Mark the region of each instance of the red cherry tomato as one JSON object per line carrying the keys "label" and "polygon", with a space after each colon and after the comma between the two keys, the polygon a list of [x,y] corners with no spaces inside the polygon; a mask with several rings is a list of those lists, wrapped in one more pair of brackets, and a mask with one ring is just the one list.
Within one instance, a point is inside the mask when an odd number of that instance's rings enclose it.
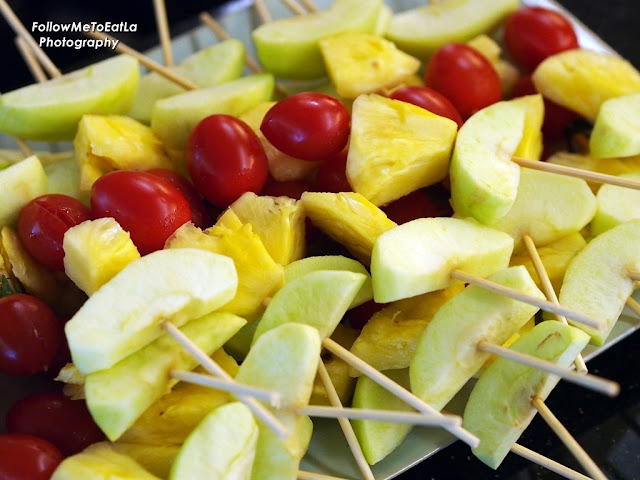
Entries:
{"label": "red cherry tomato", "polygon": [[398,224],[402,224],[419,218],[451,216],[453,211],[449,203],[449,198],[450,194],[442,187],[437,184],[425,190],[417,190],[382,207],[382,209],[391,220]]}
{"label": "red cherry tomato", "polygon": [[191,220],[191,212],[187,201],[177,188],[167,181],[147,172],[121,170],[108,173],[99,178],[91,188],[91,206],[95,217],[113,217],[131,236],[132,240],[142,255],[161,249],[168,238],[178,227]]}
{"label": "red cherry tomato", "polygon": [[90,445],[103,440],[104,435],[92,418],[83,400],[73,400],[67,397],[61,392],[40,392],[26,396],[13,405],[7,413],[6,418],[7,432],[12,433],[28,434],[42,438],[50,442],[58,448],[63,455],[68,456],[79,452]]}
{"label": "red cherry tomato", "polygon": [[433,113],[450,119],[456,122],[459,128],[462,126],[463,122],[461,117],[455,106],[444,96],[439,92],[431,88],[422,86],[412,85],[395,90],[390,96],[390,98],[406,102],[423,108]]}
{"label": "red cherry tomato", "polygon": [[270,178],[267,182],[260,195],[265,195],[277,197],[282,196],[286,196],[295,200],[299,200],[304,192],[312,190],[312,185],[308,182],[300,180],[284,181],[276,181]]}
{"label": "red cherry tomato", "polygon": [[311,161],[323,161],[339,153],[346,145],[350,131],[350,118],[348,110],[338,99],[325,94],[313,92],[304,92],[286,98],[280,101],[271,108],[264,117],[260,128],[265,137],[278,149],[287,154],[300,159]]}
{"label": "red cherry tomato", "polygon": [[330,192],[334,193],[345,192],[349,192],[353,191],[346,174],[347,151],[343,151],[329,159],[321,163],[317,172],[316,179],[316,190],[323,192]]}
{"label": "red cherry tomato", "polygon": [[502,93],[500,80],[496,71],[489,61],[475,49],[463,44],[452,43],[444,46],[437,50],[428,61],[425,72],[425,85],[434,89],[446,97],[456,108],[460,114],[465,120],[478,110],[501,100]]}
{"label": "red cherry tomato", "polygon": [[46,440],[31,435],[13,434],[2,434],[0,438],[0,480],[49,480],[54,471],[64,458],[57,448]]}
{"label": "red cherry tomato", "polygon": [[187,163],[190,175],[198,191],[210,202],[220,208],[225,208],[243,194],[249,191],[259,193],[263,188],[268,176],[268,167],[266,155],[258,137],[248,125],[237,118],[227,115],[212,115],[202,120],[191,133],[187,146]]}
{"label": "red cherry tomato", "polygon": [[18,221],[18,234],[21,242],[27,250],[38,262],[51,269],[59,271],[64,271],[63,260],[64,256],[63,243],[64,234],[70,228],[92,218],[89,208],[73,197],[60,194],[48,194],[33,199],[22,208]]}
{"label": "red cherry tomato", "polygon": [[563,15],[556,11],[539,7],[523,7],[509,17],[505,25],[504,40],[507,51],[518,64],[528,71],[533,71],[543,60],[552,55],[570,49],[578,48],[578,40],[572,25]]}
{"label": "red cherry tomato", "polygon": [[169,182],[181,192],[189,204],[192,216],[192,222],[198,227],[204,229],[209,227],[214,223],[207,211],[203,198],[191,182],[179,173],[166,169],[150,169],[148,172],[161,178]]}
{"label": "red cherry tomato", "polygon": [[60,347],[63,336],[63,326],[51,309],[43,302],[37,298],[26,294],[11,294],[0,299],[0,371],[10,375],[25,376],[47,371],[54,359]]}

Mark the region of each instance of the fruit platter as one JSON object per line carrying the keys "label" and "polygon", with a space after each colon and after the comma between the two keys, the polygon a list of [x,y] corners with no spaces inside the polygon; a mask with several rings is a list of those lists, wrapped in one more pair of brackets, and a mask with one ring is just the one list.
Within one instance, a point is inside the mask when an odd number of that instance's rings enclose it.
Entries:
{"label": "fruit platter", "polygon": [[[589,372],[589,361],[636,332],[640,325],[640,73],[568,12],[551,0],[334,0],[229,2],[213,16],[203,12],[201,27],[171,38],[161,0],[154,3],[161,45],[141,54],[118,40],[117,30],[70,27],[86,34],[82,45],[114,45],[114,56],[63,76],[3,0],[0,8],[34,77],[34,84],[0,95],[0,275],[0,477],[4,480],[146,479],[391,480],[460,439],[479,461],[498,471],[506,455],[519,455],[567,479],[607,478],[544,403],[561,380],[613,397],[626,387]],[[588,476],[518,444],[518,439],[536,415],[545,419]]]}

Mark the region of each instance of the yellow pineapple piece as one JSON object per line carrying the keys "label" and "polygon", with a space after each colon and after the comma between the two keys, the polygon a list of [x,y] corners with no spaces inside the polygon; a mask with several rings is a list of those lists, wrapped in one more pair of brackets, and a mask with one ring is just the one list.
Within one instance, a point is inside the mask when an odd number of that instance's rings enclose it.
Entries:
{"label": "yellow pineapple piece", "polygon": [[481,34],[466,42],[468,46],[474,48],[493,64],[499,60],[502,52],[502,49],[497,42],[486,34]]}
{"label": "yellow pineapple piece", "polygon": [[173,165],[160,141],[153,133],[150,128],[129,117],[114,115],[84,115],[79,123],[77,132],[74,142],[75,155],[80,165],[80,190],[89,190],[95,181],[103,174],[113,170],[129,169],[134,170],[146,170],[154,168],[160,168],[173,169]]}
{"label": "yellow pineapple piece", "polygon": [[533,73],[532,79],[537,91],[550,100],[578,113],[593,122],[596,118],[601,104],[608,99],[632,93],[640,92],[640,73],[627,61],[615,55],[583,49],[572,49],[552,56],[543,61]]}
{"label": "yellow pineapple piece", "polygon": [[161,479],[167,479],[169,478],[172,465],[181,448],[181,445],[148,445],[132,443],[121,443],[119,442],[110,444],[113,449],[118,453],[125,455],[131,458],[146,470]]}
{"label": "yellow pineapple piece", "polygon": [[187,223],[179,228],[167,241],[165,248],[183,248],[187,247],[204,249],[232,258],[234,262],[238,276],[238,285],[236,297],[218,310],[233,313],[250,321],[254,320],[265,309],[264,300],[271,297],[284,283],[284,269],[271,258],[260,238],[254,231],[250,224],[244,224],[237,228],[230,228],[224,225],[217,224],[203,232],[191,223]]}
{"label": "yellow pineapple piece", "polygon": [[90,296],[104,284],[112,278],[129,263],[141,257],[129,234],[111,217],[86,221],[69,229],[65,234],[63,244],[65,273],[78,287]]}
{"label": "yellow pineapple piece", "polygon": [[301,196],[301,201],[307,215],[316,226],[329,236],[346,247],[364,266],[369,265],[374,242],[380,234],[395,227],[395,223],[387,217],[385,213],[359,193],[346,192],[336,193],[306,192]]}
{"label": "yellow pineapple piece", "polygon": [[259,196],[252,192],[247,192],[240,197],[229,207],[238,217],[242,222],[251,224],[255,233],[259,235],[265,247],[275,262],[284,266],[303,257],[305,248],[305,218],[301,203],[293,199],[285,197]]}
{"label": "yellow pineapple piece", "polygon": [[[444,289],[396,301],[374,314],[365,326],[351,348],[351,352],[378,370],[402,369],[409,366],[423,332],[439,308],[447,301],[458,293],[465,287],[461,283]],[[350,375],[359,376],[360,372],[351,368]]]}
{"label": "yellow pineapple piece", "polygon": [[536,94],[513,99],[510,102],[515,104],[520,103],[526,105],[526,111],[524,121],[524,126],[521,140],[514,154],[514,156],[531,160],[539,160],[543,149],[543,142],[541,129],[544,118],[544,104],[542,95]]}
{"label": "yellow pineapple piece", "polygon": [[449,165],[453,145],[457,132],[457,124],[450,119],[436,115],[420,107],[407,103],[372,94],[359,96],[354,103],[352,117],[352,124],[346,171],[349,182],[355,191],[361,194],[375,205],[383,205],[423,187],[440,182],[448,175]]}
{"label": "yellow pineapple piece", "polygon": [[397,49],[394,43],[381,37],[367,33],[355,32],[344,32],[321,39],[319,45],[328,73],[340,96],[349,99],[354,99],[362,94],[378,92],[382,90],[391,88],[401,83],[408,77],[416,73],[420,66],[420,60]]}

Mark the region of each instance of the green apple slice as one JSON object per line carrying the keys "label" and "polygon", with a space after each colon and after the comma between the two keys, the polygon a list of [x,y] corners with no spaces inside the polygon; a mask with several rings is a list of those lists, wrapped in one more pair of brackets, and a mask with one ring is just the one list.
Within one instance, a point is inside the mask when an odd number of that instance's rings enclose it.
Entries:
{"label": "green apple slice", "polygon": [[599,346],[603,344],[621,313],[635,286],[635,282],[630,278],[627,272],[640,270],[640,218],[619,225],[597,236],[580,252],[576,255],[569,265],[559,295],[559,302],[566,307],[600,320],[607,326],[602,332],[579,324],[573,324],[591,335],[591,343]]}
{"label": "green apple slice", "polygon": [[255,455],[258,436],[258,428],[251,412],[243,403],[234,402],[219,407],[212,411],[194,430],[188,437],[173,464],[169,478],[171,480],[249,480]]}
{"label": "green apple slice", "polygon": [[[640,191],[623,187],[611,185],[602,185],[596,196],[597,208],[596,212],[591,224],[591,233],[596,236],[620,224],[631,220],[640,218],[640,211],[637,206],[640,205]],[[622,177],[640,181],[640,172],[620,176]]]}
{"label": "green apple slice", "polygon": [[198,318],[224,305],[234,297],[237,287],[237,276],[234,264],[231,258],[198,249],[183,248],[156,251],[130,263],[89,298],[65,326],[65,330],[73,360],[77,368],[85,374],[111,367],[116,363],[159,337],[164,331],[161,325],[163,321],[168,320],[178,327],[193,319]]}
{"label": "green apple slice", "polygon": [[123,114],[129,109],[134,99],[139,79],[139,64],[135,58],[127,55],[122,55],[96,63],[85,68],[46,82],[31,85],[3,94],[0,98],[0,131],[21,138],[40,141],[72,140],[81,116],[87,113],[102,114]]}
{"label": "green apple slice", "polygon": [[[193,370],[199,363],[178,343],[166,332],[155,341],[125,358],[113,366],[87,375],[85,385],[86,402],[93,418],[110,440],[115,441],[130,427],[143,412],[177,383],[170,375],[172,369]],[[210,355],[219,348],[245,324],[246,320],[229,313],[213,312],[182,326],[180,330],[198,346],[201,350]]]}
{"label": "green apple slice", "polygon": [[[477,348],[478,342],[483,341],[493,344],[501,345],[523,326],[540,309],[489,291],[470,285],[442,306],[427,327],[420,340],[410,367],[411,391],[437,410],[441,410],[492,355]],[[525,267],[521,266],[506,269],[495,273],[488,278],[497,283],[504,285],[540,299],[545,299],[544,294],[536,286]]]}
{"label": "green apple slice", "polygon": [[444,0],[395,14],[385,35],[406,52],[426,60],[436,49],[446,44],[454,42],[465,42],[476,36],[487,32],[498,26],[507,16],[518,8],[519,4],[518,0]]}
{"label": "green apple slice", "polygon": [[[480,445],[472,451],[484,463],[495,469],[499,466],[506,455],[536,414],[536,410],[531,406],[531,397],[536,396],[546,399],[559,380],[559,377],[499,357],[483,373],[471,393],[464,412],[463,427],[480,438]],[[510,348],[516,351],[567,367],[572,363],[588,342],[588,335],[575,328],[556,321],[546,321],[536,326],[530,331],[520,337]]]}
{"label": "green apple slice", "polygon": [[591,135],[589,144],[591,157],[599,158],[626,157],[640,154],[640,92],[610,99],[601,104]]}
{"label": "green apple slice", "polygon": [[514,243],[513,238],[502,232],[481,225],[472,220],[442,217],[417,219],[399,226],[380,235],[374,245],[371,264],[372,281],[375,302],[384,303],[425,293],[447,287],[454,281],[449,277],[454,269],[459,269],[469,273],[485,277],[508,266]]}
{"label": "green apple slice", "polygon": [[6,225],[12,226],[17,222],[18,216],[21,210],[28,202],[37,197],[47,193],[48,187],[48,183],[46,174],[42,164],[37,156],[33,155],[25,159],[0,170],[0,189],[3,197],[0,203],[0,228]]}
{"label": "green apple slice", "polygon": [[276,20],[262,25],[252,32],[258,57],[265,69],[278,77],[301,80],[315,79],[326,75],[324,64],[318,42],[323,38],[335,34],[349,31],[370,33],[376,28],[382,4],[382,0],[336,0],[327,10]]}
{"label": "green apple slice", "polygon": [[210,115],[217,114],[225,114],[237,116],[258,104],[271,99],[275,84],[273,76],[269,74],[258,74],[245,77],[218,85],[190,91],[159,100],[154,105],[151,120],[151,127],[155,135],[168,147],[177,150],[184,150],[189,136],[192,130],[201,120]]}

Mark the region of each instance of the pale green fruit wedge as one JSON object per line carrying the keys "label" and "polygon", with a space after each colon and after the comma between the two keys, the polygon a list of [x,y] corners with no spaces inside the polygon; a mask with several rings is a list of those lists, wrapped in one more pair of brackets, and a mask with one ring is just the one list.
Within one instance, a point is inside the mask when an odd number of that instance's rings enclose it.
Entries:
{"label": "pale green fruit wedge", "polygon": [[252,413],[243,403],[234,402],[219,407],[212,411],[194,430],[186,440],[173,464],[169,480],[249,480],[255,455],[258,433],[258,427]]}
{"label": "pale green fruit wedge", "polygon": [[180,450],[180,445],[148,445],[132,443],[112,443],[112,448],[118,453],[128,456],[149,472],[154,475],[162,479],[168,479],[173,462]]}
{"label": "pale green fruit wedge", "polygon": [[116,363],[154,340],[163,333],[162,322],[169,319],[178,328],[190,320],[198,318],[224,305],[234,297],[237,286],[237,275],[233,261],[229,258],[203,250],[185,248],[156,251],[129,264],[106,284],[91,296],[65,326],[65,330],[74,363],[81,372],[86,374],[111,367]]}
{"label": "pale green fruit wedge", "polygon": [[505,216],[487,225],[509,234],[514,238],[517,250],[521,248],[523,235],[529,235],[537,246],[545,245],[568,235],[579,231],[591,221],[596,211],[596,199],[585,180],[529,169],[522,169],[516,198],[511,209]]}
{"label": "pale green fruit wedge", "polygon": [[[531,398],[536,395],[545,400],[559,380],[557,376],[498,357],[483,373],[471,393],[464,412],[463,427],[480,438],[480,445],[472,451],[484,463],[495,469],[499,466],[506,455],[537,413],[531,403]],[[531,355],[567,367],[571,364],[588,342],[588,336],[579,330],[556,321],[547,321],[538,325],[522,336],[511,345],[512,350]]]}
{"label": "pale green fruit wedge", "polygon": [[366,275],[347,271],[315,271],[288,282],[273,296],[259,323],[254,335],[254,343],[266,332],[282,324],[293,322],[310,325],[317,329],[321,338],[329,337],[366,280]]}
{"label": "pale green fruit wedge", "polygon": [[474,221],[443,217],[419,219],[406,223],[380,235],[374,245],[371,264],[372,281],[375,302],[384,303],[425,293],[447,287],[453,282],[450,277],[452,271],[458,269],[473,274],[485,277],[508,266],[514,243],[512,237],[502,232],[478,224]]}
{"label": "pale green fruit wedge", "polygon": [[147,471],[131,458],[115,450],[110,444],[102,442],[90,446],[81,452],[67,458],[60,464],[52,475],[51,480],[83,480],[87,479],[96,480],[161,480]]}
{"label": "pale green fruit wedge", "polygon": [[321,270],[343,270],[361,274],[366,276],[364,283],[357,293],[349,307],[350,308],[363,304],[373,298],[373,293],[371,279],[369,273],[363,265],[355,260],[339,255],[328,255],[326,256],[314,256],[298,260],[287,265],[284,270],[285,278],[285,282],[291,281],[311,272]]}
{"label": "pale green fruit wedge", "polygon": [[372,32],[376,27],[382,4],[382,0],[337,0],[326,10],[305,15],[290,17],[263,24],[253,31],[253,39],[255,43],[258,57],[265,69],[278,77],[293,79],[313,79],[325,76],[324,64],[318,43],[322,38],[345,31]]}
{"label": "pale green fruit wedge", "polygon": [[[409,424],[405,424],[367,420],[352,420],[352,426],[367,462],[372,465],[383,459],[398,447],[413,427]],[[375,409],[397,411],[414,411],[410,406],[366,376],[361,376],[357,382],[352,403],[353,408]],[[384,371],[385,375],[397,383],[407,388],[409,384],[408,369]]]}
{"label": "pale green fruit wedge", "polygon": [[640,93],[637,93],[610,99],[602,103],[591,134],[589,143],[591,156],[598,158],[626,157],[640,154]]}
{"label": "pale green fruit wedge", "polygon": [[121,55],[94,64],[90,66],[44,83],[33,84],[0,96],[0,131],[20,138],[43,141],[71,140],[75,133],[78,122],[84,113],[107,114],[124,114],[132,104],[139,81],[139,64],[135,58],[127,55]]}
{"label": "pale green fruit wedge", "polygon": [[355,192],[359,193],[375,205],[383,205],[408,194],[417,189],[437,183],[447,176],[453,143],[457,133],[457,124],[450,119],[436,115],[423,108],[404,102],[373,94],[359,96],[353,104],[351,133],[346,170],[348,179]]}
{"label": "pale green fruit wedge", "polygon": [[519,5],[518,0],[443,0],[394,15],[386,35],[403,50],[422,59],[426,59],[438,48],[446,44],[454,42],[465,42],[478,35],[491,30],[500,24],[509,14],[517,9]]}
{"label": "pale green fruit wedge", "polygon": [[21,210],[28,202],[37,197],[47,193],[48,186],[46,174],[42,165],[37,156],[33,155],[25,159],[0,170],[0,189],[3,197],[0,203],[0,227],[7,225],[12,226],[16,223]]}
{"label": "pale green fruit wedge", "polygon": [[[93,418],[110,440],[115,441],[125,432],[148,407],[170,390],[177,381],[171,378],[170,371],[174,369],[193,370],[199,363],[178,343],[167,332],[165,334],[153,342],[109,368],[87,375],[85,385],[86,402]],[[195,343],[201,350],[210,355],[219,348],[247,322],[234,314],[213,312],[190,322],[181,327],[181,331]]]}
{"label": "pale green fruit wedge", "polygon": [[[623,187],[611,185],[603,185],[598,192],[596,197],[597,205],[597,209],[591,224],[591,231],[592,235],[596,236],[622,223],[635,219],[640,219],[640,209],[637,208],[640,204],[640,191]],[[621,175],[621,177],[628,178],[632,180],[640,181],[640,172],[631,174]]]}
{"label": "pale green fruit wedge", "polygon": [[627,300],[633,292],[635,282],[629,278],[627,271],[640,271],[640,256],[638,246],[640,242],[640,218],[619,225],[597,236],[579,253],[574,258],[567,269],[559,295],[560,304],[605,323],[606,327],[603,332],[575,323],[571,323],[591,335],[591,343],[598,345],[603,344],[621,313]]}
{"label": "pale green fruit wedge", "polygon": [[214,86],[190,91],[157,101],[154,107],[151,120],[151,128],[158,138],[167,146],[172,149],[183,150],[186,146],[188,138],[192,130],[201,120],[210,115],[217,114],[225,114],[237,116],[256,105],[271,99],[275,84],[273,76],[269,74],[258,74],[249,76]]}
{"label": "pale green fruit wedge", "polygon": [[[199,87],[208,87],[238,78],[244,70],[245,49],[244,45],[240,40],[230,39],[198,51],[183,60],[177,66],[170,68],[177,74],[191,81]],[[144,123],[150,123],[154,105],[157,100],[185,92],[182,87],[154,72],[141,76],[137,93],[128,115]]]}
{"label": "pale green fruit wedge", "polygon": [[72,155],[71,157],[46,164],[43,165],[48,181],[48,193],[58,193],[67,195],[77,199],[89,206],[89,196],[88,192],[82,192],[80,188],[80,166],[75,158]]}
{"label": "pale green fruit wedge", "polygon": [[[477,349],[478,342],[485,341],[492,344],[501,345],[524,326],[527,322],[539,309],[535,307],[471,285],[443,305],[430,322],[420,340],[410,367],[411,391],[437,410],[441,410],[480,368],[492,354]],[[519,266],[497,272],[487,278],[495,282],[543,300],[546,298],[532,280],[525,267]]]}

